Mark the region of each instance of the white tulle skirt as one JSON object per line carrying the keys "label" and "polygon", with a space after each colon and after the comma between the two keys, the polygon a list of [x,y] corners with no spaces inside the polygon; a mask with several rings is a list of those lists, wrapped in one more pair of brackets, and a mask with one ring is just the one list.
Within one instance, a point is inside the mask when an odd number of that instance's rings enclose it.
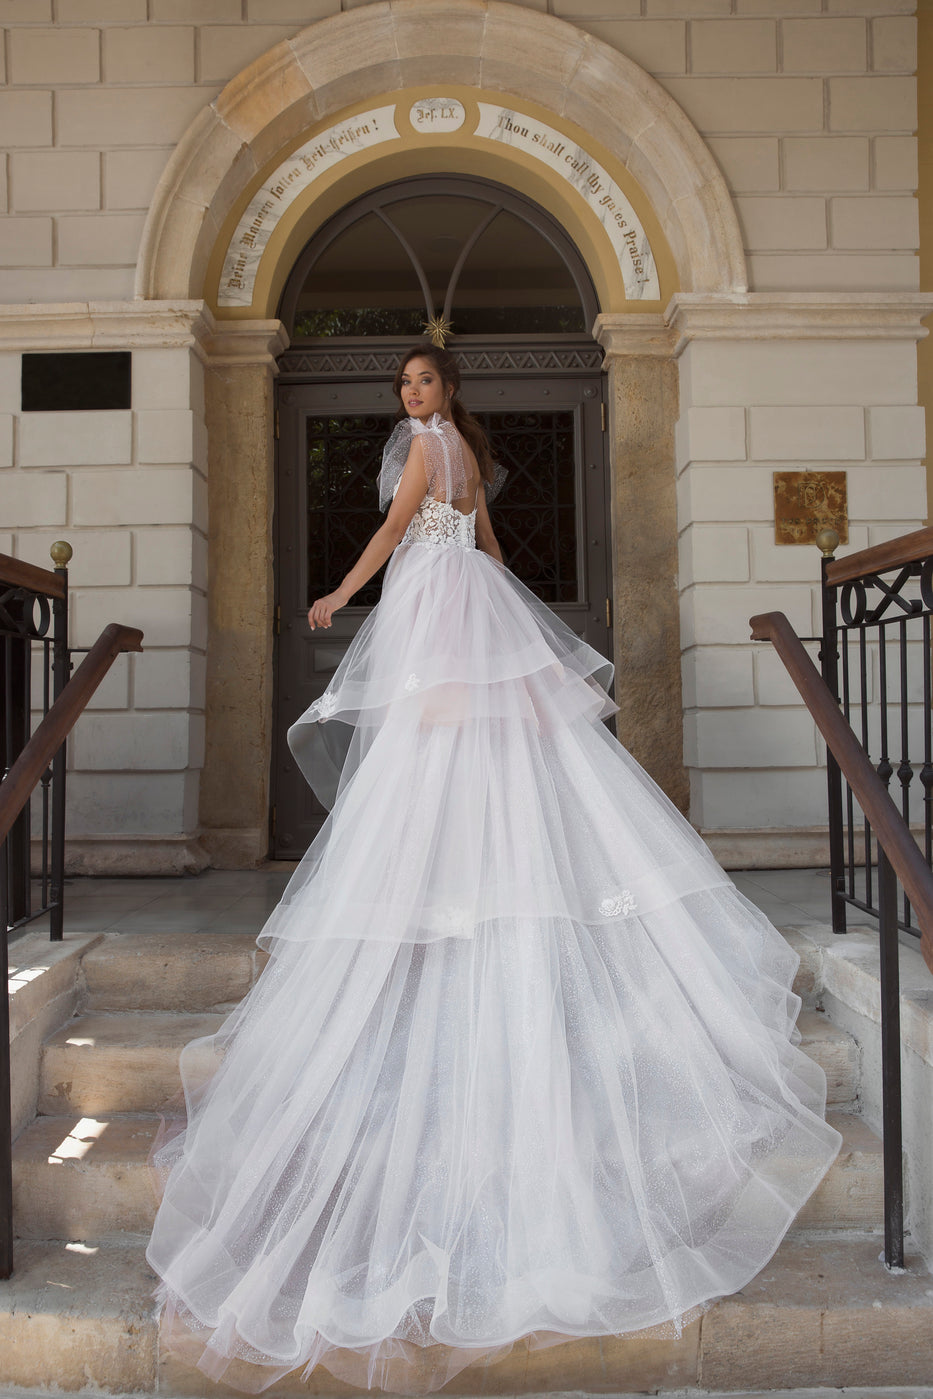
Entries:
{"label": "white tulle skirt", "polygon": [[257,985],[215,1036],[189,1044],[182,1057],[188,1124],[155,1153],[165,1190],[147,1257],[160,1276],[173,1342],[208,1374],[257,1391],[288,1371],[321,1365],[348,1382],[412,1393],[441,1386],[467,1364],[497,1359],[520,1337],[537,1344],[680,1327],[714,1298],[738,1290],[763,1267],[838,1152],[839,1135],[824,1122],[825,1077],[794,1043],[796,956],[764,917],[735,890],[693,830],[605,728],[607,666],[499,565],[480,552],[414,545],[395,551],[380,605],[365,623],[327,693],[289,735],[297,756],[337,797],[331,814],[259,938],[271,958]]}

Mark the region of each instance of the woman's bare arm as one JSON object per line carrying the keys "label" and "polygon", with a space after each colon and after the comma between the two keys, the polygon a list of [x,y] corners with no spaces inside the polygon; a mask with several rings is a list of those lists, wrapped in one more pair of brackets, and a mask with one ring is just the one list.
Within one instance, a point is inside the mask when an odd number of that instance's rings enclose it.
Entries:
{"label": "woman's bare arm", "polygon": [[412,443],[394,500],[391,504],[385,521],[375,532],[367,544],[360,558],[334,592],[315,601],[308,613],[311,629],[331,627],[334,612],[347,604],[356,592],[363,587],[386,561],[402,539],[425,494],[427,485],[422,445],[416,436]]}
{"label": "woman's bare arm", "polygon": [[504,562],[500,548],[491,524],[485,494],[485,489],[481,482],[478,494],[476,524],[476,541],[477,547],[501,563]]}

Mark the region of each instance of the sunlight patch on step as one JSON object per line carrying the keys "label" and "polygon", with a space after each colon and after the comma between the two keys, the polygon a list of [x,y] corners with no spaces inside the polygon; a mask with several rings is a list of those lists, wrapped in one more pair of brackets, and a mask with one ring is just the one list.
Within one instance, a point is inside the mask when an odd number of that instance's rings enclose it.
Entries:
{"label": "sunlight patch on step", "polygon": [[64,1041],[68,1046],[75,1047],[94,1047],[96,1043],[95,1037],[88,1037],[70,1036]]}
{"label": "sunlight patch on step", "polygon": [[67,1135],[48,1158],[48,1164],[61,1164],[66,1160],[80,1159],[88,1153],[94,1144],[106,1131],[108,1123],[89,1118],[83,1118],[78,1121]]}
{"label": "sunlight patch on step", "polygon": [[8,980],[8,993],[13,996],[18,991],[50,970],[47,966],[24,966],[11,969]]}
{"label": "sunlight patch on step", "polygon": [[95,1256],[99,1251],[99,1247],[90,1245],[80,1242],[70,1242],[65,1245],[66,1251],[88,1256]]}

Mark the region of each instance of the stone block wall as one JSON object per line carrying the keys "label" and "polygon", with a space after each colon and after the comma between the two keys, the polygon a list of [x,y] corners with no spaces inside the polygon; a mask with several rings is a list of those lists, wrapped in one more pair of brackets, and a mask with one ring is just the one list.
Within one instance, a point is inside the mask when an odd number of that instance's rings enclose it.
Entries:
{"label": "stone block wall", "polygon": [[[708,142],[736,198],[754,290],[909,289],[917,286],[916,22],[912,0],[658,0],[517,0],[577,25],[645,67],[677,100]],[[118,299],[132,296],[135,263],[146,209],[172,148],[193,117],[249,62],[314,20],[378,0],[112,0],[60,0],[53,14],[52,0],[0,0],[7,80],[0,88],[0,122],[10,154],[0,173],[0,301]]]}
{"label": "stone block wall", "polygon": [[[781,470],[840,469],[848,475],[849,550],[868,547],[920,526],[926,509],[922,410],[916,407],[916,349],[913,340],[763,339],[752,341],[693,340],[681,359],[681,415],[676,438],[686,763],[691,772],[691,816],[709,833],[771,827],[814,828],[826,821],[822,742],[771,646],[749,644],[749,616],[762,611],[784,611],[801,637],[820,635],[820,556],[816,546],[774,544],[773,472]],[[802,853],[791,838],[773,843],[773,863],[796,863]],[[722,838],[719,853],[728,858],[729,842]]]}
{"label": "stone block wall", "polygon": [[204,422],[203,365],[190,348],[144,348],[133,351],[131,410],[87,412],[20,412],[20,355],[10,350],[0,355],[0,399],[7,447],[0,472],[0,518],[8,527],[0,537],[0,550],[49,569],[51,542],[65,538],[75,550],[69,570],[72,645],[88,648],[111,620],[143,629],[144,653],[120,656],[73,731],[68,763],[70,867],[82,868],[84,841],[96,838],[91,856],[96,870],[105,854],[113,873],[122,867],[143,868],[150,849],[154,869],[189,868],[194,857],[186,842],[198,828],[198,780],[204,757],[205,658],[207,641],[207,444]]}

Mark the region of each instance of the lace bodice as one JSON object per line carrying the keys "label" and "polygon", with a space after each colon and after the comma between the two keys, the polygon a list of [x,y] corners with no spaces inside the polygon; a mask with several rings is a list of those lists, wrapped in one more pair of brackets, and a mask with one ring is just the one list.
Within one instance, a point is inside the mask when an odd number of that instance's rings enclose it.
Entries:
{"label": "lace bodice", "polygon": [[429,495],[422,502],[410,523],[403,539],[402,544],[423,544],[433,546],[453,546],[466,550],[475,549],[475,532],[476,508],[468,514],[462,512],[450,503],[433,499]]}

